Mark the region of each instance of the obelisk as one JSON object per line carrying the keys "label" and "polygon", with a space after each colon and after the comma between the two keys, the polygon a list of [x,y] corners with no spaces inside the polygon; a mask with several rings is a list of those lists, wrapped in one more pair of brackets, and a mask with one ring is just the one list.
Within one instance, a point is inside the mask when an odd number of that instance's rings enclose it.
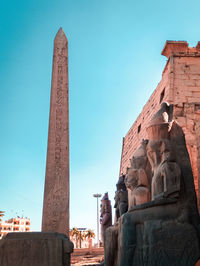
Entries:
{"label": "obelisk", "polygon": [[48,142],[46,167],[45,184],[43,208],[42,227],[42,232],[57,232],[69,235],[69,110],[68,87],[68,41],[61,27],[55,36],[54,43],[53,68],[52,73],[51,96],[49,121]]}
{"label": "obelisk", "polygon": [[69,233],[69,118],[68,95],[68,41],[61,27],[54,40],[54,51],[52,76],[51,99],[50,108],[49,127],[47,157],[43,211],[42,228],[42,232],[27,232],[9,233],[1,240],[0,251],[0,266],[20,266],[24,265],[37,266],[70,266],[70,257],[73,250],[73,244],[68,237]]}

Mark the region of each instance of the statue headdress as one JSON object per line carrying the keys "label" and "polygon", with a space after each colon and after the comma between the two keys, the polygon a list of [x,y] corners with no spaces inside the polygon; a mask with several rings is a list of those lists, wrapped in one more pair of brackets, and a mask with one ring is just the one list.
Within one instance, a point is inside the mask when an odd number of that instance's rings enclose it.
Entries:
{"label": "statue headdress", "polygon": [[146,130],[147,130],[147,133],[150,140],[165,139],[169,139],[169,133],[172,123],[173,107],[172,103],[171,105],[166,102],[163,102],[159,110],[152,118]]}

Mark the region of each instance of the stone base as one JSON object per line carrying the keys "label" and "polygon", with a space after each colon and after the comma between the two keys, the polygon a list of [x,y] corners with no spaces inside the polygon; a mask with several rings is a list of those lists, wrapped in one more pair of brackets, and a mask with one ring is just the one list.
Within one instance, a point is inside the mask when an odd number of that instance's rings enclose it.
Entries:
{"label": "stone base", "polygon": [[[104,257],[106,264],[104,265],[109,266],[113,266],[116,265],[117,261],[118,243],[118,224],[113,225],[115,226],[111,226],[108,228],[107,229],[105,233],[104,244]],[[103,265],[105,264],[101,264]]]}
{"label": "stone base", "polygon": [[[163,221],[161,220],[149,220],[142,223],[128,223],[130,217],[129,212],[123,216],[121,223],[124,237],[120,243],[119,249],[117,266],[145,266],[152,266],[156,265],[163,266],[194,266],[200,258],[199,229],[193,225],[187,222],[181,222],[176,219]],[[106,265],[111,266],[106,260]],[[123,227],[124,223],[127,227]]]}
{"label": "stone base", "polygon": [[194,266],[200,257],[200,249],[198,237],[198,233],[194,226],[188,223],[182,223],[171,221],[148,221],[141,225],[137,225],[136,233],[137,235],[137,243],[134,254],[133,265],[136,266],[146,265],[181,266]]}
{"label": "stone base", "polygon": [[66,235],[58,233],[29,232],[23,233],[10,233],[6,235],[7,236],[0,241],[0,265],[3,266],[66,266],[70,265],[70,255],[73,251],[73,244]]}

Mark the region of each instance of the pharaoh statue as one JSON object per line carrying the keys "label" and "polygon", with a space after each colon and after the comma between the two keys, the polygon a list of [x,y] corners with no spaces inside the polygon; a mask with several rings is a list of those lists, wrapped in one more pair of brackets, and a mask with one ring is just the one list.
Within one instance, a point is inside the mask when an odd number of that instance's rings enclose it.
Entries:
{"label": "pharaoh statue", "polygon": [[[194,266],[200,257],[200,219],[197,208],[197,204],[192,171],[188,153],[186,147],[184,134],[180,126],[174,121],[172,121],[173,110],[173,106],[166,103],[162,103],[160,110],[153,116],[147,128],[148,139],[136,153],[145,155],[133,157],[130,169],[127,170],[126,181],[126,185],[130,192],[128,195],[130,204],[129,210],[120,217],[118,221],[118,256],[116,266],[140,266],[144,265],[151,266],[155,265],[172,266]],[[140,157],[147,160],[151,167],[148,171],[143,167],[144,163]]]}
{"label": "pharaoh statue", "polygon": [[120,176],[117,184],[116,185],[117,191],[116,189],[115,196],[115,206],[114,204],[115,210],[115,220],[114,225],[107,228],[105,232],[104,241],[104,254],[105,260],[104,265],[108,266],[112,266],[116,265],[117,260],[118,240],[118,220],[123,214],[127,212],[128,208],[128,194],[124,180],[125,180],[125,175],[121,175],[123,176]]}
{"label": "pharaoh statue", "polygon": [[115,220],[117,223],[118,218],[128,210],[128,198],[127,191],[124,180],[125,180],[125,175],[121,175],[123,176],[120,176],[117,184],[116,185],[117,189],[115,193],[115,203],[114,208],[116,209],[115,214]]}
{"label": "pharaoh statue", "polygon": [[150,187],[151,171],[148,171],[149,167],[149,163],[147,158],[146,149],[147,141],[143,140],[141,145],[139,148],[134,154],[131,160],[131,167],[127,168],[127,172],[125,180],[125,182],[128,192],[128,210],[130,210],[135,206],[150,201]]}
{"label": "pharaoh statue", "polygon": [[112,225],[112,214],[111,203],[108,196],[108,193],[105,193],[101,201],[101,211],[100,215],[101,231],[101,237],[103,244],[104,242],[104,237],[105,231],[108,227]]}
{"label": "pharaoh statue", "polygon": [[172,151],[171,142],[169,138],[169,131],[172,124],[170,120],[172,110],[172,106],[171,106],[164,102],[161,106],[161,108],[155,116],[153,117],[147,130],[149,137],[149,142],[147,146],[147,153],[149,161],[151,165],[152,170],[154,174],[152,180],[152,200],[166,198],[178,198],[180,191],[180,185],[181,173],[180,168],[175,159],[175,153]]}

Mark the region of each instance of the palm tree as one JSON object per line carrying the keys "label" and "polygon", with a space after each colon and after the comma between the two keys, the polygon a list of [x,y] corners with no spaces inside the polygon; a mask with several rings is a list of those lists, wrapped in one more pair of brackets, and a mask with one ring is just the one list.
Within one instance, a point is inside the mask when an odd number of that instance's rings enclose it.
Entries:
{"label": "palm tree", "polygon": [[92,231],[94,230],[88,229],[84,235],[85,239],[88,239],[89,243],[89,249],[93,248],[92,247],[92,238],[95,238],[95,233]]}
{"label": "palm tree", "polygon": [[90,238],[88,239],[92,238],[95,238],[95,233],[92,231],[94,230],[88,229],[85,234],[84,237],[86,238]]}
{"label": "palm tree", "polygon": [[78,239],[80,235],[80,233],[78,229],[74,227],[71,231],[70,229],[70,236],[73,236],[71,237],[75,236],[76,240],[76,248],[78,248]]}
{"label": "palm tree", "polygon": [[80,249],[81,247],[81,241],[84,240],[84,234],[83,236],[82,231],[79,231],[79,236],[78,236],[80,243],[79,241],[80,245]]}

